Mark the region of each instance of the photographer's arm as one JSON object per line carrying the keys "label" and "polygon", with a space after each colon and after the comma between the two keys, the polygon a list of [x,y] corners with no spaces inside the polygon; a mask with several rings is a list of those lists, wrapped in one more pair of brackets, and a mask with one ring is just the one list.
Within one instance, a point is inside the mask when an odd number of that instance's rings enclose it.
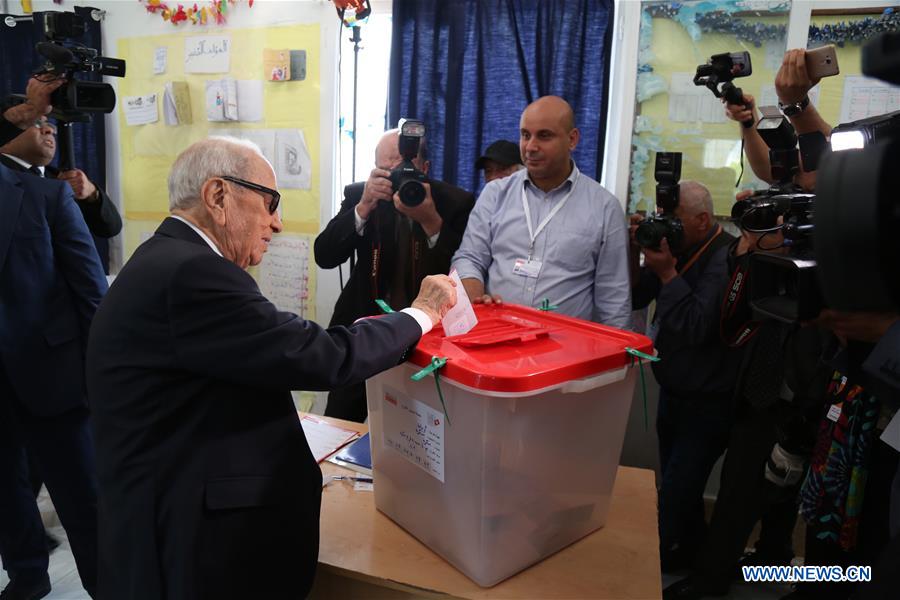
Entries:
{"label": "photographer's arm", "polygon": [[17,137],[26,128],[33,124],[35,120],[49,113],[52,109],[50,102],[50,95],[66,81],[62,78],[49,81],[41,81],[33,77],[28,82],[26,90],[26,102],[12,107],[4,111],[0,125],[0,146]]}
{"label": "photographer's arm", "polygon": [[[744,152],[752,170],[756,177],[767,183],[774,183],[771,173],[771,167],[768,154],[769,149],[755,127],[745,127],[741,125],[740,129],[744,145]],[[743,97],[745,105],[726,104],[726,116],[740,124],[751,119],[756,123],[757,117],[754,97],[746,93]]]}
{"label": "photographer's arm", "polygon": [[[794,49],[786,52],[782,64],[776,76],[775,83],[776,92],[780,102],[784,105],[797,103],[808,97],[808,93],[820,80],[810,78],[806,66],[806,51],[802,49]],[[813,104],[809,103],[802,111],[789,118],[797,134],[809,133],[815,131],[821,131],[826,137],[830,136],[831,128],[824,120]]]}

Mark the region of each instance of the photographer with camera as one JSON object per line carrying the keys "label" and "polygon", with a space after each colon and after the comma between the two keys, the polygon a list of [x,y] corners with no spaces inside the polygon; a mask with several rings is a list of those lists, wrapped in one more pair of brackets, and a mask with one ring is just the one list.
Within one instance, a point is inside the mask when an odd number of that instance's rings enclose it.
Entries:
{"label": "photographer with camera", "polygon": [[[672,224],[656,236],[648,236],[640,215],[631,215],[633,282],[633,307],[641,309],[656,300],[656,309],[650,327],[661,361],[652,364],[660,389],[657,429],[660,448],[661,476],[659,495],[659,525],[661,565],[665,573],[690,565],[705,533],[703,492],[713,465],[725,449],[732,419],[732,391],[739,356],[722,342],[718,333],[719,312],[727,280],[727,249],[734,239],[716,222],[711,194],[698,182],[680,182],[675,208],[663,214]],[[645,266],[638,268],[640,251],[644,254]]]}
{"label": "photographer with camera", "polygon": [[4,145],[32,127],[35,122],[44,117],[52,111],[51,96],[53,92],[65,83],[65,78],[58,78],[54,80],[43,81],[33,77],[28,80],[26,91],[26,101],[6,109],[0,116],[0,145]]}
{"label": "photographer with camera", "polygon": [[0,147],[0,162],[13,170],[30,173],[39,177],[55,178],[65,181],[72,189],[77,204],[92,234],[101,238],[109,238],[118,234],[122,228],[122,220],[114,204],[105,191],[91,182],[84,172],[78,169],[61,171],[50,165],[56,153],[57,145],[56,134],[58,129],[44,117],[39,117],[32,125],[19,135]]}
{"label": "photographer with camera", "polygon": [[[428,170],[424,126],[421,122],[406,120],[399,129],[386,132],[376,146],[375,165],[367,181],[345,186],[343,203],[338,213],[318,236],[314,244],[315,262],[323,269],[335,268],[355,255],[357,261],[337,301],[330,326],[340,325],[349,326],[358,318],[380,313],[376,299],[384,299],[395,311],[409,306],[425,276],[448,273],[452,256],[458,247],[475,200],[474,195],[453,185],[426,177]],[[367,418],[365,384],[356,384],[329,392],[325,415],[361,422]]]}
{"label": "photographer with camera", "polygon": [[[825,136],[830,135],[831,128],[824,120],[809,99],[808,93],[821,79],[809,77],[806,64],[806,51],[802,49],[794,49],[786,52],[781,66],[776,74],[775,87],[779,102],[779,108],[790,121],[798,135],[820,132]],[[756,127],[741,126],[740,130],[744,145],[744,152],[756,177],[765,182],[772,184],[778,182],[772,173],[768,146],[760,135]],[[758,114],[753,95],[743,94],[743,104],[732,103],[723,97],[727,117],[741,124],[758,121]],[[793,178],[793,182],[809,192],[815,187],[815,169],[801,169]]]}

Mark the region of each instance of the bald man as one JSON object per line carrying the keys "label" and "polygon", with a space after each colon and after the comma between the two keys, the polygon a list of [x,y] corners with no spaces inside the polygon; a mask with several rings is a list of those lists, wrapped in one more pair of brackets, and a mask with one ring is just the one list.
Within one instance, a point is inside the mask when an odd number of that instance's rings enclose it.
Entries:
{"label": "bald man", "polygon": [[[681,182],[679,200],[673,215],[683,223],[683,240],[677,248],[671,248],[664,238],[658,248],[640,248],[633,242],[632,263],[638,265],[638,252],[644,253],[644,267],[639,270],[633,291],[635,309],[644,308],[655,299],[656,308],[651,330],[661,361],[652,365],[660,388],[657,428],[660,447],[661,477],[659,496],[659,519],[662,569],[667,572],[689,565],[704,535],[703,491],[713,465],[726,448],[731,424],[733,388],[736,384],[739,355],[722,341],[719,332],[720,309],[729,278],[727,261],[728,247],[736,239],[724,231],[715,218],[712,198],[707,188],[694,181]],[[641,216],[632,215],[632,239]]]}
{"label": "bald man", "polygon": [[[384,299],[395,311],[407,307],[425,275],[448,273],[452,256],[459,246],[475,198],[472,193],[441,181],[431,179],[425,184],[426,196],[422,203],[414,207],[403,204],[392,189],[389,173],[403,161],[398,145],[399,132],[395,129],[385,132],[376,148],[375,165],[367,181],[354,183],[344,188],[344,200],[338,213],[314,241],[315,262],[323,269],[331,269],[343,264],[355,253],[357,262],[336,304],[330,325],[351,325],[357,318],[381,313],[374,299]],[[365,384],[355,384],[329,393],[325,415],[360,422],[367,418]],[[424,137],[412,163],[427,176],[429,165]]]}
{"label": "bald man", "polygon": [[628,268],[628,233],[625,217],[619,201],[596,181],[578,170],[571,156],[579,141],[579,130],[575,128],[573,111],[566,101],[556,96],[545,96],[530,104],[522,114],[520,121],[520,151],[527,168],[486,184],[472,213],[462,244],[452,260],[473,302],[505,301],[536,307],[546,298],[564,314],[621,328],[630,326],[631,301]]}

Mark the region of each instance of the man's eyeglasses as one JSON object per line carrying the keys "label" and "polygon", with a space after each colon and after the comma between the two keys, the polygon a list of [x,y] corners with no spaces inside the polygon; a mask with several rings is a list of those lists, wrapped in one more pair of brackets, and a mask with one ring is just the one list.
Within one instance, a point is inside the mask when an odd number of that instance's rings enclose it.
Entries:
{"label": "man's eyeglasses", "polygon": [[41,130],[45,128],[49,128],[52,133],[55,134],[57,133],[57,127],[45,120],[37,120],[33,123],[33,127],[37,128],[37,129]]}
{"label": "man's eyeglasses", "polygon": [[280,193],[273,189],[235,177],[227,176],[221,176],[221,178],[262,194],[268,194],[270,198],[267,206],[269,214],[274,214],[276,211],[280,201]]}

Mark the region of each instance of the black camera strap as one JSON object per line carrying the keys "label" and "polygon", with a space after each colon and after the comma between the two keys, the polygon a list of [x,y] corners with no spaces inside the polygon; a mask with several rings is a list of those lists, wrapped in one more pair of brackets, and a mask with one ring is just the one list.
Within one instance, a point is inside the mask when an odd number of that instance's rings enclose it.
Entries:
{"label": "black camera strap", "polygon": [[750,274],[749,264],[751,252],[747,253],[737,258],[733,274],[723,300],[720,322],[720,331],[722,339],[731,347],[740,347],[747,343],[758,331],[760,322],[752,318],[752,311],[745,296]]}

